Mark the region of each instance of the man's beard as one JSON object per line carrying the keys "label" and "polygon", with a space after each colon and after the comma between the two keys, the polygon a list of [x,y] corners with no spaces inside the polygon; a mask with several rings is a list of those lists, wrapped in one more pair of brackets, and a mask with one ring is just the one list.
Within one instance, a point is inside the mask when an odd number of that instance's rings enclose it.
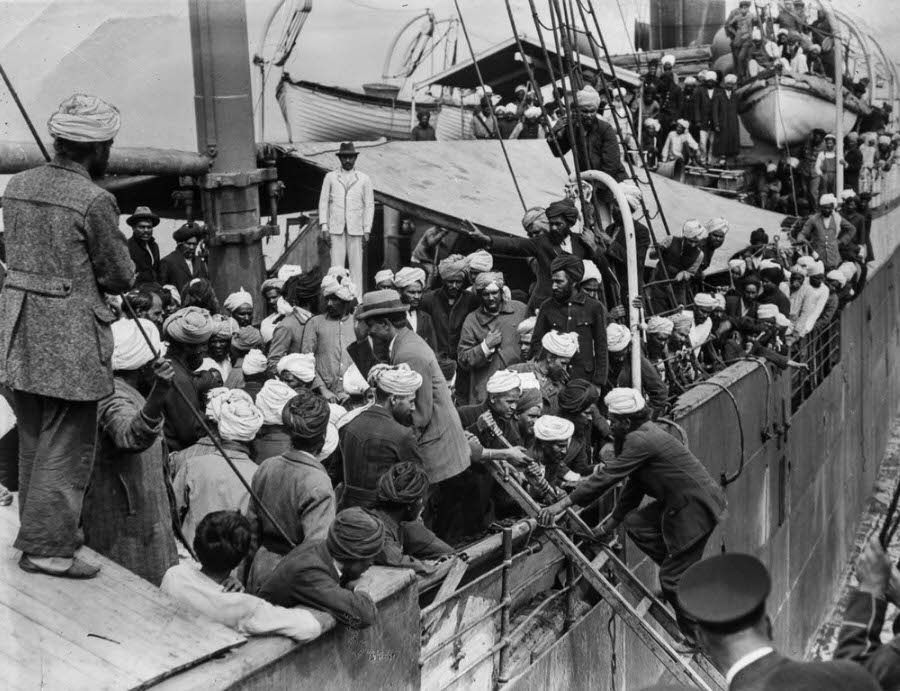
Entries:
{"label": "man's beard", "polygon": [[402,412],[392,408],[391,412],[394,419],[400,424],[407,427],[412,427],[413,423],[413,413],[409,410]]}

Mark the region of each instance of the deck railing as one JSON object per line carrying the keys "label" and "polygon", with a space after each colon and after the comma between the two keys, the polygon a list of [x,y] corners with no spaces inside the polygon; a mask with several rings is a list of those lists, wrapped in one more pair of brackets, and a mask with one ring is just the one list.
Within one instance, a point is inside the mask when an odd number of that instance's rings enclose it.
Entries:
{"label": "deck railing", "polygon": [[791,412],[795,414],[802,404],[825,379],[835,366],[841,361],[841,320],[838,315],[828,325],[812,332],[792,346],[792,358],[808,364],[808,369],[793,369],[791,381],[792,385]]}

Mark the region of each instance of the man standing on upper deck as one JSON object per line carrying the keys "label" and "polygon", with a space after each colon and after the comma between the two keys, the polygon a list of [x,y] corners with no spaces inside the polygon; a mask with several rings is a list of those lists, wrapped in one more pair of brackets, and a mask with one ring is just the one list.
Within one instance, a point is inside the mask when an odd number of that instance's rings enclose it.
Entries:
{"label": "man standing on upper deck", "polygon": [[48,124],[56,152],[53,162],[11,177],[2,201],[9,272],[0,299],[0,379],[13,390],[19,435],[19,496],[20,528],[14,546],[24,552],[19,565],[23,570],[71,578],[92,578],[100,569],[74,556],[83,541],[79,526],[84,495],[93,464],[96,444],[98,401],[113,393],[111,323],[116,319],[106,304],[102,293],[122,293],[130,287],[134,272],[125,237],[118,228],[119,211],[113,196],[92,183],[91,177],[102,177],[107,166],[110,149],[121,124],[118,109],[95,97],[77,94],[63,102]]}
{"label": "man standing on upper deck", "polygon": [[133,228],[133,236],[127,240],[130,256],[135,265],[135,284],[139,286],[144,283],[159,283],[160,259],[159,247],[153,236],[153,230],[160,222],[159,216],[151,211],[149,207],[139,206],[131,216],[126,219],[126,223]]}
{"label": "man standing on upper deck", "polygon": [[319,222],[321,231],[331,247],[331,266],[344,267],[348,260],[352,282],[360,290],[365,286],[362,265],[363,248],[368,242],[374,218],[374,195],[371,180],[366,174],[354,169],[358,154],[352,142],[343,142],[337,154],[341,167],[328,173],[324,179],[319,202]]}

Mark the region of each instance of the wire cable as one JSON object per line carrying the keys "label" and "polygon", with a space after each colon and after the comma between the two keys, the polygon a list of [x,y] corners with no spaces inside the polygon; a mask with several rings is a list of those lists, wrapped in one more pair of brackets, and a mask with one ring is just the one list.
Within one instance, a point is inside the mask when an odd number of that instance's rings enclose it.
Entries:
{"label": "wire cable", "polygon": [[738,425],[740,444],[740,463],[738,469],[733,475],[729,476],[724,469],[721,474],[720,479],[722,487],[726,487],[737,479],[742,473],[744,469],[746,460],[745,438],[739,406],[733,393],[725,386],[721,383],[709,380],[703,380],[686,387],[686,391],[702,385],[713,385],[727,394],[733,406]]}
{"label": "wire cable", "polygon": [[45,160],[49,162],[51,160],[51,156],[43,143],[15,89],[4,68],[0,65],[0,74],[9,92],[16,104]]}

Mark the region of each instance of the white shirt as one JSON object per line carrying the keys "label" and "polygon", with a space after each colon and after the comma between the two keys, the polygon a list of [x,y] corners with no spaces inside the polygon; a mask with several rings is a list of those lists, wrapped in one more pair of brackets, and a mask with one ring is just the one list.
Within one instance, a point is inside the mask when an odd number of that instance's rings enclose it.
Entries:
{"label": "white shirt", "polygon": [[758,660],[773,652],[773,648],[769,646],[765,646],[747,654],[742,657],[730,667],[725,676],[726,684],[730,687],[736,675],[742,670]]}
{"label": "white shirt", "polygon": [[417,332],[417,327],[418,319],[417,312],[413,310],[409,310],[407,314],[407,318],[410,325],[412,331],[415,333]]}

